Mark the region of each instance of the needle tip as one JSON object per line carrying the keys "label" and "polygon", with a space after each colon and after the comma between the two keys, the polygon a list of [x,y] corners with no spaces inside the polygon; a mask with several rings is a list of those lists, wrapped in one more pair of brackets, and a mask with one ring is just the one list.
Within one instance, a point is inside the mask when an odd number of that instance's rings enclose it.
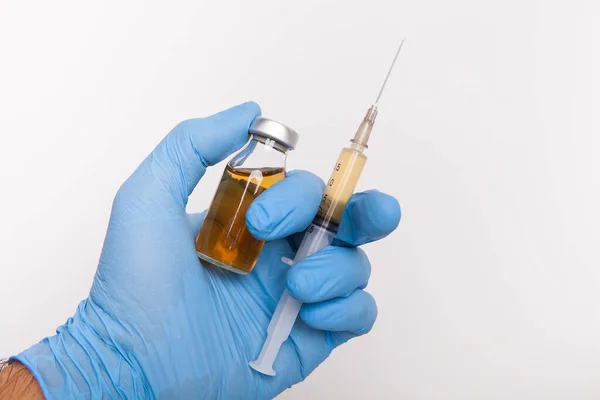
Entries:
{"label": "needle tip", "polygon": [[374,103],[374,107],[375,106],[377,105],[386,86],[388,80],[394,67],[399,54],[401,50],[406,39],[406,37],[404,37],[400,43],[396,52],[393,60],[386,76],[378,95]]}

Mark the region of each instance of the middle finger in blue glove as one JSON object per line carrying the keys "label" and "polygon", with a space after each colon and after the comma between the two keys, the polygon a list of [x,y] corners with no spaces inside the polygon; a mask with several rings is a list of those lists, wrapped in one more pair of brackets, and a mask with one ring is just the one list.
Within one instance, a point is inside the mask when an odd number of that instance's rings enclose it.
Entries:
{"label": "middle finger in blue glove", "polygon": [[362,290],[356,290],[347,297],[334,299],[318,303],[302,305],[300,316],[305,323],[311,327],[316,329],[328,331],[345,331],[360,335],[369,332],[375,322],[377,315],[377,307],[374,299],[370,294]]}
{"label": "middle finger in blue glove", "polygon": [[364,251],[359,248],[352,248],[330,246],[302,260],[289,270],[286,283],[288,292],[295,298],[305,303],[313,303],[348,295],[358,288],[363,288],[367,285],[371,269],[370,263]]}

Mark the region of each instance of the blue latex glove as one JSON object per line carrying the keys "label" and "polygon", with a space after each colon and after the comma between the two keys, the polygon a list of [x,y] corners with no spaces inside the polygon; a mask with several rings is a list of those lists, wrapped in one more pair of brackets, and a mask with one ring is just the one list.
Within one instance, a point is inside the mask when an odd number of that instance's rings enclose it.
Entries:
{"label": "blue latex glove", "polygon": [[[374,299],[365,290],[370,272],[369,262],[363,251],[355,246],[384,237],[397,227],[400,216],[399,204],[394,198],[375,191],[356,194],[347,207],[335,245],[300,262],[289,271],[281,256],[294,257],[293,241],[287,238],[303,230],[315,215],[323,188],[322,180],[307,172],[294,171],[259,197],[248,210],[247,222],[253,235],[268,241],[253,272],[247,276],[241,276],[200,263],[195,253],[194,240],[203,215],[187,215],[185,209],[188,197],[209,165],[217,163],[242,146],[248,139],[248,127],[260,110],[257,104],[249,102],[204,119],[193,119],[180,123],[143,162],[119,190],[114,202],[109,226],[96,275],[88,298],[81,302],[73,318],[57,329],[57,333],[15,357],[32,371],[47,398],[212,398],[271,398],[306,377],[340,344],[371,329],[377,314]],[[292,295],[306,303],[289,339],[284,344],[275,363],[277,377],[263,376],[250,368],[247,363],[257,356],[265,338],[267,326],[285,284]]]}

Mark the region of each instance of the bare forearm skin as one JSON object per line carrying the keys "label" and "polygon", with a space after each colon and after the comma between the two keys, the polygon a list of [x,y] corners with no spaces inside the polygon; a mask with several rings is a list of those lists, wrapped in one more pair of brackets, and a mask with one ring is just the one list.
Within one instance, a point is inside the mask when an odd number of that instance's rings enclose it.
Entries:
{"label": "bare forearm skin", "polygon": [[5,400],[44,400],[43,394],[36,380],[27,368],[18,362],[14,361],[2,361],[0,364],[0,399]]}

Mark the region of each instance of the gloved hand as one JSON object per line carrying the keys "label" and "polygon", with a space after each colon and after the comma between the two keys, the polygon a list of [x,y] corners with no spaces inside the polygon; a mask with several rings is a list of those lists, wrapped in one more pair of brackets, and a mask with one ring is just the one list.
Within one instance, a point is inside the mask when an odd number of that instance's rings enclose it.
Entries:
{"label": "gloved hand", "polygon": [[[74,316],[58,329],[57,333],[15,357],[33,373],[47,398],[65,399],[70,398],[225,398],[271,398],[306,377],[340,344],[371,329],[377,314],[374,299],[363,290],[369,278],[370,266],[364,252],[355,246],[382,238],[396,228],[400,217],[398,201],[377,191],[356,194],[348,204],[335,244],[289,268],[281,260],[282,256],[293,258],[294,248],[289,236],[303,230],[315,215],[323,188],[322,180],[307,172],[292,172],[256,199],[247,212],[247,223],[253,235],[268,241],[253,272],[245,277],[199,263],[193,243],[204,215],[185,214],[187,199],[209,165],[216,164],[244,144],[248,138],[248,127],[260,110],[257,104],[249,102],[207,118],[187,120],[176,126],[121,187],[116,196],[100,261],[89,297],[80,304]],[[247,363],[257,357],[265,337],[268,323],[285,285],[291,294],[306,303],[288,341],[284,343],[275,364],[277,377],[263,376],[250,368]]]}

